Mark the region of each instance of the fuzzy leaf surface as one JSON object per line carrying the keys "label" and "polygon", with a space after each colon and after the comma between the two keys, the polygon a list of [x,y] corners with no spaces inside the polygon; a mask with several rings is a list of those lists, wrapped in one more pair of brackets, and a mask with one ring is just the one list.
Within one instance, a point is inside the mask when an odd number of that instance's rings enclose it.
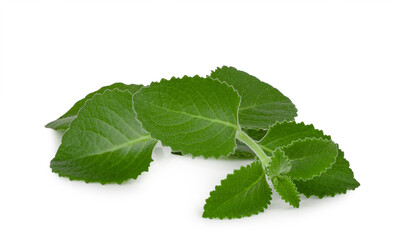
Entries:
{"label": "fuzzy leaf surface", "polygon": [[266,181],[265,173],[260,162],[257,161],[242,167],[238,170],[236,170],[231,174],[227,175],[226,179],[222,180],[221,185],[216,186],[215,190],[210,193],[210,197],[205,202],[203,217],[210,218],[221,218],[219,219],[228,218],[240,218],[246,216],[250,216],[264,211],[268,206],[270,204],[272,192]]}
{"label": "fuzzy leaf surface", "polygon": [[242,128],[259,129],[266,129],[270,125],[277,121],[292,120],[297,116],[297,110],[294,104],[278,90],[268,84],[261,81],[255,77],[245,72],[237,70],[236,68],[223,66],[222,68],[218,68],[210,74],[212,78],[216,78],[227,83],[235,88],[242,98],[242,100],[239,111],[240,124]]}
{"label": "fuzzy leaf surface", "polygon": [[290,161],[283,151],[279,148],[278,148],[273,152],[273,157],[272,155],[270,163],[267,167],[267,173],[270,178],[272,178],[283,175],[287,173],[291,170],[291,165]]}
{"label": "fuzzy leaf surface", "polygon": [[237,92],[230,86],[217,80],[208,77],[204,78],[198,76],[190,77],[186,76],[182,78],[173,78],[169,81],[164,79],[159,82],[153,82],[149,87],[143,88],[133,96],[134,108],[137,113],[137,118],[142,124],[143,128],[150,132],[151,136],[161,141],[163,145],[170,146],[173,151],[181,151],[184,155],[189,154],[194,156],[215,157],[226,156],[233,152],[236,146],[235,137],[236,133],[239,128],[238,123],[238,107],[240,102],[240,98]]}
{"label": "fuzzy leaf surface", "polygon": [[121,83],[114,83],[114,84],[107,86],[105,86],[96,91],[89,94],[84,98],[78,101],[64,114],[59,118],[47,124],[45,127],[54,129],[55,130],[59,130],[64,131],[68,129],[71,122],[76,118],[77,114],[79,111],[84,105],[87,100],[92,98],[95,94],[100,93],[104,93],[104,91],[108,90],[119,89],[123,91],[123,90],[127,90],[132,94],[133,94],[138,91],[141,87],[144,87],[142,85],[138,85],[132,84],[128,85]]}
{"label": "fuzzy leaf surface", "polygon": [[123,91],[116,89],[111,91],[107,90],[102,94],[96,94],[92,99],[87,101],[85,105],[79,112],[76,119],[72,121],[70,127],[63,136],[62,143],[50,165],[53,171],[62,176],[68,177],[72,180],[83,180],[87,182],[99,182],[103,184],[113,182],[120,183],[131,178],[136,179],[143,171],[147,171],[151,161],[152,150],[157,142],[150,137],[149,133],[142,129],[140,124],[136,118],[132,106],[132,94],[128,91]]}
{"label": "fuzzy leaf surface", "polygon": [[[333,196],[339,193],[344,193],[348,190],[352,190],[356,188],[360,185],[353,176],[353,173],[349,166],[349,162],[343,157],[344,153],[338,148],[338,155],[335,162],[332,167],[320,176],[307,181],[294,181],[299,191],[308,197],[313,195],[321,198],[325,196]],[[315,129],[313,125],[306,125],[302,123],[289,122],[286,121],[272,125],[263,139],[261,139],[259,143],[263,149],[269,150],[288,145],[293,141],[305,138],[321,138],[331,140],[330,136],[324,134],[322,130]],[[267,150],[265,152],[270,154]]]}
{"label": "fuzzy leaf surface", "polygon": [[325,196],[334,196],[337,194],[346,193],[347,190],[353,190],[360,186],[359,182],[354,178],[353,172],[350,168],[349,163],[344,157],[344,152],[338,149],[338,155],[336,161],[333,166],[320,176],[307,181],[294,181],[297,187],[299,192],[305,195],[306,197],[315,196],[322,198]]}
{"label": "fuzzy leaf surface", "polygon": [[271,126],[267,133],[259,142],[260,146],[264,149],[267,154],[269,154],[278,147],[282,147],[288,145],[292,142],[300,139],[311,138],[323,138],[331,140],[329,136],[324,135],[323,131],[315,129],[313,125],[305,125],[302,121],[301,123],[297,123],[293,121],[288,122],[284,121],[282,122],[278,122]]}
{"label": "fuzzy leaf surface", "polygon": [[313,138],[307,138],[303,140],[301,139],[293,142],[289,145],[282,147],[281,149],[289,159],[291,164],[291,168],[289,172],[284,174],[294,180],[308,180],[320,175],[325,172],[335,163],[338,152],[338,148],[336,144],[330,140]]}
{"label": "fuzzy leaf surface", "polygon": [[272,180],[274,188],[279,195],[280,195],[282,199],[294,207],[298,209],[300,201],[300,196],[298,191],[295,185],[289,177],[285,176],[281,176],[279,177],[274,177]]}

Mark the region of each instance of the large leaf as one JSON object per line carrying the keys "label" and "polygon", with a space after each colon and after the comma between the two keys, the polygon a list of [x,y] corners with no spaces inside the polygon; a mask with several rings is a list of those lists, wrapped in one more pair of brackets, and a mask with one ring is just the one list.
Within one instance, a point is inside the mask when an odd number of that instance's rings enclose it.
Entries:
{"label": "large leaf", "polygon": [[150,132],[151,136],[161,141],[163,145],[170,146],[173,151],[180,151],[184,154],[192,154],[193,156],[216,157],[226,156],[234,151],[236,146],[235,139],[236,133],[239,129],[237,116],[240,98],[236,91],[225,83],[209,78],[202,78],[198,76],[190,77],[186,76],[182,78],[173,78],[169,81],[164,79],[159,82],[154,82],[148,87],[143,88],[133,96],[134,108],[137,113],[137,117],[145,129]]}
{"label": "large leaf", "polygon": [[277,121],[292,120],[297,116],[297,110],[294,104],[278,90],[268,84],[261,81],[255,77],[245,72],[240,71],[233,67],[225,67],[218,68],[211,73],[211,77],[226,82],[234,87],[238,92],[242,98],[242,100],[239,111],[240,124],[242,128],[261,129],[266,129],[270,125]]}
{"label": "large leaf", "polygon": [[295,141],[289,145],[281,148],[285,154],[288,158],[291,164],[291,169],[285,175],[295,180],[308,180],[320,175],[327,171],[335,163],[338,152],[338,148],[336,144],[330,140],[313,138],[307,138],[303,140],[302,139]]}
{"label": "large leaf", "polygon": [[326,135],[321,130],[315,129],[313,125],[305,125],[303,122],[299,123],[292,121],[290,122],[284,121],[282,122],[278,122],[271,126],[267,133],[259,142],[260,146],[264,149],[266,153],[270,155],[274,149],[288,145],[292,142],[301,139],[310,138],[314,137],[315,138],[319,138],[332,139]]}
{"label": "large leaf", "polygon": [[205,202],[203,217],[210,218],[240,218],[246,216],[250,216],[264,211],[270,203],[272,192],[266,181],[265,173],[260,162],[256,161],[248,165],[242,167],[238,170],[236,170],[231,174],[227,175],[226,179],[222,180],[220,186],[216,186],[215,190],[210,193],[210,197]]}
{"label": "large leaf", "polygon": [[338,156],[334,165],[323,174],[320,176],[307,181],[294,181],[299,191],[307,197],[314,196],[321,198],[325,196],[334,196],[337,194],[344,193],[348,190],[353,190],[360,186],[359,182],[355,179],[352,171],[349,166],[349,162],[345,159],[343,151],[338,150]]}
{"label": "large leaf", "polygon": [[114,84],[107,86],[105,86],[96,91],[89,94],[84,98],[78,101],[64,114],[59,118],[47,124],[45,127],[54,129],[55,130],[59,130],[64,131],[68,129],[70,124],[76,117],[79,111],[84,105],[87,100],[91,99],[94,95],[98,93],[102,93],[107,90],[119,89],[122,90],[127,90],[132,94],[133,94],[139,90],[142,86],[143,85],[138,85],[132,84],[128,85],[121,83],[114,83]]}
{"label": "large leaf", "polygon": [[72,180],[83,180],[87,182],[99,182],[103,184],[113,182],[120,183],[131,178],[136,179],[143,171],[147,171],[151,161],[152,150],[156,143],[145,130],[142,129],[140,124],[136,119],[132,106],[132,94],[128,91],[122,91],[115,89],[111,91],[107,90],[102,94],[96,94],[92,99],[87,101],[85,105],[79,112],[76,119],[72,121],[71,125],[62,138],[62,143],[57,152],[55,157],[51,162],[51,166],[52,170],[62,176],[68,177]]}

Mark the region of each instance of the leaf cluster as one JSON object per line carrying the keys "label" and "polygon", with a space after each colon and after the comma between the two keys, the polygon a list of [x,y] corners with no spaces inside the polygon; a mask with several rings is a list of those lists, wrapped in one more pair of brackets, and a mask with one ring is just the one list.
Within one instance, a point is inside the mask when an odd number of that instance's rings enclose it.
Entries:
{"label": "leaf cluster", "polygon": [[356,181],[342,150],[330,137],[310,124],[294,122],[298,110],[291,101],[277,89],[249,74],[231,67],[224,66],[213,71],[206,77],[199,76],[165,79],[145,87],[141,85],[116,83],[93,92],[77,102],[74,106],[58,119],[49,123],[46,127],[65,132],[60,146],[50,166],[54,172],[71,179],[104,184],[111,183],[121,183],[129,179],[136,179],[142,172],[147,171],[152,160],[152,151],[158,141],[172,149],[172,153],[210,158],[246,158],[255,160],[228,175],[211,193],[204,206],[203,218],[239,218],[263,212],[271,202],[272,194],[271,184],[284,201],[296,208],[300,206],[300,194],[319,197],[332,196],[357,188],[360,184]]}

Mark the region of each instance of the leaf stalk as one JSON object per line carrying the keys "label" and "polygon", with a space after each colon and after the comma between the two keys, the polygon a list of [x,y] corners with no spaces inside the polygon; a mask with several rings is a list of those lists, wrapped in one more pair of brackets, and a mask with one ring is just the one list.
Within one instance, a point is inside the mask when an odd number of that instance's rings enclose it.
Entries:
{"label": "leaf stalk", "polygon": [[267,156],[261,147],[250,137],[244,132],[241,130],[240,129],[237,133],[236,138],[247,145],[258,157],[261,162],[264,169],[268,166],[271,160],[271,158]]}

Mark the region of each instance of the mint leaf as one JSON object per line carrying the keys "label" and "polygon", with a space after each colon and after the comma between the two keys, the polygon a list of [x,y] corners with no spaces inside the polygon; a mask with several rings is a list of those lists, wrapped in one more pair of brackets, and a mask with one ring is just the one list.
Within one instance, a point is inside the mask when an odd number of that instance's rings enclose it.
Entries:
{"label": "mint leaf", "polygon": [[297,208],[299,207],[300,197],[297,189],[295,185],[288,176],[280,176],[272,178],[272,182],[275,190],[280,195],[282,199],[294,207]]}
{"label": "mint leaf", "polygon": [[66,113],[56,120],[53,121],[47,124],[45,127],[54,129],[55,130],[64,130],[64,131],[68,129],[71,122],[75,119],[77,114],[79,111],[84,105],[87,100],[92,98],[95,94],[100,93],[102,93],[107,90],[119,89],[122,90],[127,90],[132,94],[133,94],[139,90],[142,86],[143,85],[136,85],[134,84],[126,85],[122,83],[114,83],[114,84],[107,86],[105,86],[96,91],[89,94],[84,98],[75,103]]}
{"label": "mint leaf", "polygon": [[172,151],[180,151],[184,154],[192,154],[193,156],[216,157],[226,156],[233,152],[236,146],[235,139],[236,133],[239,129],[237,115],[240,98],[236,91],[225,83],[209,78],[203,78],[198,76],[190,77],[186,76],[182,78],[173,78],[169,81],[164,79],[159,82],[154,82],[148,87],[143,88],[133,96],[134,108],[137,113],[137,117],[145,129],[150,132],[151,136],[161,141],[163,145],[171,146]]}
{"label": "mint leaf", "polygon": [[283,175],[287,173],[291,170],[291,165],[290,161],[283,151],[279,148],[277,148],[273,153],[273,157],[272,155],[270,163],[266,168],[268,176],[272,178]]}
{"label": "mint leaf", "polygon": [[231,67],[221,67],[212,72],[211,76],[204,78],[200,76],[166,79],[144,88],[140,85],[126,85],[119,83],[104,87],[80,100],[66,114],[45,126],[59,130],[66,130],[60,147],[50,165],[53,171],[72,180],[83,180],[87,182],[114,183],[121,183],[131,178],[136,179],[143,171],[147,171],[150,164],[153,149],[158,139],[165,145],[170,146],[174,154],[191,154],[192,156],[240,158],[255,158],[254,162],[242,167],[226,177],[211,193],[204,206],[203,218],[239,218],[263,212],[270,203],[272,192],[266,180],[266,173],[282,199],[294,207],[299,207],[300,195],[323,197],[343,193],[360,185],[356,180],[343,153],[328,135],[310,125],[292,122],[298,111],[290,100],[273,87],[244,72]]}
{"label": "mint leaf", "polygon": [[284,200],[288,203],[294,207],[299,207],[300,198],[297,189],[291,179],[284,175],[290,172],[292,166],[290,161],[283,151],[278,147],[273,153],[270,163],[266,169],[268,177],[272,180],[273,185],[276,191],[282,198]]}
{"label": "mint leaf", "polygon": [[297,116],[297,110],[294,104],[278,90],[268,84],[261,81],[255,77],[245,72],[237,70],[236,68],[223,66],[222,68],[218,68],[211,73],[211,77],[226,82],[234,87],[238,92],[242,98],[242,101],[240,105],[239,114],[240,124],[242,128],[260,129],[264,129],[277,121],[292,120]]}
{"label": "mint leaf", "polygon": [[79,112],[76,119],[72,121],[70,127],[63,136],[62,143],[50,165],[53,171],[62,176],[68,177],[72,180],[83,180],[87,182],[99,182],[103,184],[114,182],[120,183],[131,178],[136,179],[143,171],[147,171],[151,161],[152,150],[156,143],[145,130],[142,129],[140,124],[136,119],[132,106],[132,94],[128,91],[122,91],[115,89],[111,91],[107,90],[102,94],[95,94],[92,99],[87,101],[85,105]]}
{"label": "mint leaf", "polygon": [[[308,197],[312,195],[317,196],[321,198],[325,196],[333,196],[339,193],[344,193],[348,190],[352,190],[358,187],[360,185],[353,176],[353,172],[349,167],[348,161],[344,159],[342,150],[338,149],[338,155],[336,159],[336,163],[333,164],[331,168],[321,175],[310,180],[304,181],[294,181],[297,186],[299,191]],[[322,130],[315,129],[313,125],[306,125],[303,123],[287,122],[285,121],[281,123],[277,122],[276,124],[272,125],[263,139],[261,139],[259,143],[264,150],[269,150],[265,152],[270,154],[270,150],[279,147],[290,144],[293,141],[309,137],[323,138],[327,140],[331,140],[330,136],[324,134]]]}
{"label": "mint leaf", "polygon": [[314,196],[321,198],[325,196],[334,196],[337,194],[344,193],[348,190],[353,190],[360,186],[359,182],[354,178],[353,171],[349,168],[349,163],[344,157],[344,152],[338,149],[338,155],[336,161],[333,166],[320,176],[307,181],[294,181],[299,191],[307,197]]}
{"label": "mint leaf", "polygon": [[289,144],[293,141],[306,138],[313,138],[311,137],[320,138],[324,138],[329,140],[332,139],[328,136],[324,135],[323,131],[315,129],[313,125],[305,125],[303,122],[299,123],[292,121],[290,122],[285,121],[281,122],[278,122],[271,126],[267,133],[259,142],[261,146],[267,154],[273,153],[271,152],[278,147],[281,147]]}
{"label": "mint leaf", "polygon": [[221,218],[219,219],[228,218],[240,218],[246,216],[250,216],[264,211],[270,203],[272,192],[266,181],[265,174],[260,162],[256,161],[248,165],[242,167],[238,170],[236,170],[231,174],[227,175],[226,179],[222,180],[220,186],[216,186],[215,190],[210,193],[210,197],[206,201],[204,208],[203,217],[210,218]]}
{"label": "mint leaf", "polygon": [[336,144],[330,140],[313,138],[308,138],[297,140],[288,145],[281,148],[290,161],[291,165],[291,170],[285,175],[295,180],[308,180],[320,175],[329,169],[335,163],[338,152]]}

